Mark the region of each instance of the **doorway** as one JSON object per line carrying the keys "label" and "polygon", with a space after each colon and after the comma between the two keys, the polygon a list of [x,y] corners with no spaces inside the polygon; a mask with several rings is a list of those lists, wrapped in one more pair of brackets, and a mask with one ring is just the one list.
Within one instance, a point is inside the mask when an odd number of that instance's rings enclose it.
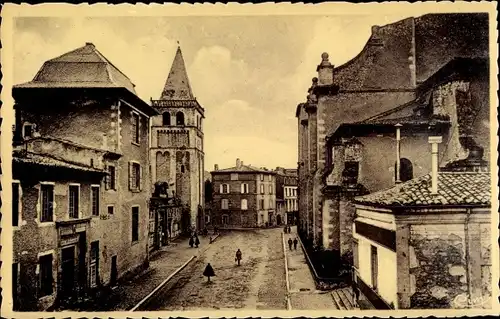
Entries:
{"label": "doorway", "polygon": [[278,226],[281,225],[281,221],[282,223],[281,219],[281,215],[278,215],[276,216],[277,220],[277,224]]}
{"label": "doorway", "polygon": [[63,298],[72,298],[74,295],[75,273],[75,246],[71,246],[62,249],[62,253],[61,255],[62,261],[61,286],[62,294]]}
{"label": "doorway", "polygon": [[110,286],[116,286],[117,282],[118,273],[117,266],[117,257],[116,255],[111,257],[111,267],[110,282]]}

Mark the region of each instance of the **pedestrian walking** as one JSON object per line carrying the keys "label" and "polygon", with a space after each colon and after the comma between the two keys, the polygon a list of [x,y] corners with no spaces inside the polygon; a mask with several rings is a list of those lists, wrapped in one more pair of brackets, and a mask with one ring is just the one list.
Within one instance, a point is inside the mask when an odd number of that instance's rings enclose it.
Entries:
{"label": "pedestrian walking", "polygon": [[289,249],[292,250],[292,245],[293,243],[291,238],[288,239]]}
{"label": "pedestrian walking", "polygon": [[294,250],[296,250],[297,249],[298,241],[296,237],[293,241]]}
{"label": "pedestrian walking", "polygon": [[284,228],[284,232],[286,235],[287,231],[287,226],[285,226]]}
{"label": "pedestrian walking", "polygon": [[288,231],[289,235],[291,232],[291,228],[292,227],[288,226]]}
{"label": "pedestrian walking", "polygon": [[240,262],[242,258],[242,253],[240,249],[237,249],[235,261],[239,264],[237,265],[240,266]]}
{"label": "pedestrian walking", "polygon": [[200,241],[197,235],[195,238],[195,245],[197,249],[200,244]]}
{"label": "pedestrian walking", "polygon": [[193,248],[194,242],[194,240],[192,236],[191,235],[189,242],[190,247]]}
{"label": "pedestrian walking", "polygon": [[211,265],[209,264],[211,263],[208,263],[203,273],[203,275],[207,277],[208,278],[208,282],[210,282],[210,277],[214,277],[215,275],[214,271]]}

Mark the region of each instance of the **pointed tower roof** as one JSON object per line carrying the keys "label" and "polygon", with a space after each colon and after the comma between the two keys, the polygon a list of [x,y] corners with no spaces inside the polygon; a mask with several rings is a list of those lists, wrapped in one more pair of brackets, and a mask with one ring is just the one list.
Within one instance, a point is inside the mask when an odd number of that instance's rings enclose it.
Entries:
{"label": "pointed tower roof", "polygon": [[163,100],[195,100],[192,91],[186,69],[185,64],[180,47],[178,47],[176,54],[173,61],[172,66],[170,71],[162,93],[160,99]]}

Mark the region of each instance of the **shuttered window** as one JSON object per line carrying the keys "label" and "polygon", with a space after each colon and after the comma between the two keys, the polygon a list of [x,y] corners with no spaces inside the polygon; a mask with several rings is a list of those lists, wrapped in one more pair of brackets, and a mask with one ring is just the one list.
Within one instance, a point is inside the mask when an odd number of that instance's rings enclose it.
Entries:
{"label": "shuttered window", "polygon": [[42,208],[40,218],[40,222],[52,222],[53,220],[53,212],[54,190],[54,186],[52,185],[41,185],[41,202]]}
{"label": "shuttered window", "polygon": [[106,177],[106,189],[109,190],[116,190],[116,170],[115,166],[109,165],[107,168],[108,175]]}
{"label": "shuttered window", "polygon": [[228,199],[222,199],[221,202],[221,209],[227,210],[229,208],[228,205],[229,207]]}
{"label": "shuttered window", "polygon": [[139,144],[140,142],[140,119],[139,114],[135,113],[132,113],[132,134],[133,138],[132,139],[133,143],[135,143]]}
{"label": "shuttered window", "polygon": [[140,164],[134,162],[130,162],[129,165],[129,189],[135,191],[140,191],[142,188],[142,168]]}
{"label": "shuttered window", "polygon": [[91,189],[91,207],[92,215],[95,216],[99,216],[100,204],[100,187],[98,186],[92,186]]}
{"label": "shuttered window", "polygon": [[79,218],[79,186],[77,185],[70,185],[69,188],[69,217],[72,218]]}

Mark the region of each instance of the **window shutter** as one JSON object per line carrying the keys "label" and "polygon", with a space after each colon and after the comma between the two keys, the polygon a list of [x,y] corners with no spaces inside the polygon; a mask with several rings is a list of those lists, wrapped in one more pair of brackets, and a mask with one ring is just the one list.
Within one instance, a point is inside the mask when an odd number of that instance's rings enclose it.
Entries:
{"label": "window shutter", "polygon": [[220,186],[219,193],[223,193],[223,184],[220,184]]}
{"label": "window shutter", "polygon": [[111,178],[111,176],[109,174],[109,166],[107,165],[105,165],[105,170],[107,173],[106,177],[105,178],[105,189],[108,190],[109,188],[109,182]]}
{"label": "window shutter", "polygon": [[137,114],[137,131],[138,129],[137,135],[138,133],[137,138],[139,144],[141,141],[141,118],[139,114]]}
{"label": "window shutter", "polygon": [[129,190],[132,190],[133,188],[133,166],[131,162],[128,163],[129,169]]}
{"label": "window shutter", "polygon": [[244,193],[244,184],[241,184],[241,193]]}
{"label": "window shutter", "polygon": [[143,170],[142,165],[139,165],[139,190],[142,190],[143,188]]}

